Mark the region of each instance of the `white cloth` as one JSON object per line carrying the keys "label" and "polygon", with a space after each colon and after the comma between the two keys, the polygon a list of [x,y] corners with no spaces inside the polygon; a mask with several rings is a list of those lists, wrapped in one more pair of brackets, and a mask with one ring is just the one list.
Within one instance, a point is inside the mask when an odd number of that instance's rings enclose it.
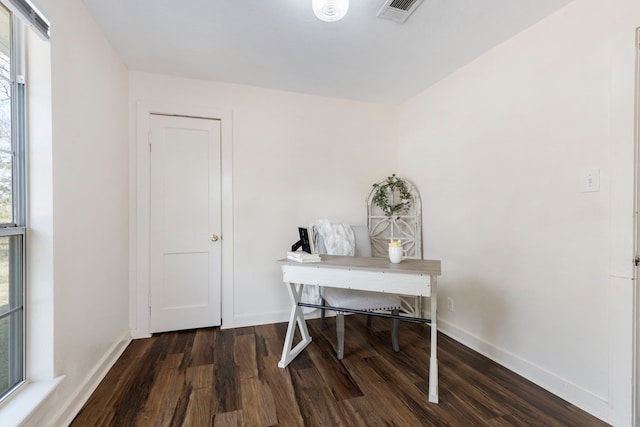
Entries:
{"label": "white cloth", "polygon": [[325,253],[329,255],[342,255],[353,256],[355,252],[355,235],[350,225],[332,222],[329,220],[318,220],[312,226],[316,240],[323,239],[324,245]]}
{"label": "white cloth", "polygon": [[[330,255],[344,255],[353,256],[355,252],[355,235],[350,225],[337,223],[322,218],[309,226],[313,231],[315,247],[319,249],[322,253]],[[322,303],[321,291],[320,287],[316,285],[305,285],[302,290],[301,301],[318,305]],[[306,307],[302,307],[303,313],[310,313],[314,311],[314,308]]]}

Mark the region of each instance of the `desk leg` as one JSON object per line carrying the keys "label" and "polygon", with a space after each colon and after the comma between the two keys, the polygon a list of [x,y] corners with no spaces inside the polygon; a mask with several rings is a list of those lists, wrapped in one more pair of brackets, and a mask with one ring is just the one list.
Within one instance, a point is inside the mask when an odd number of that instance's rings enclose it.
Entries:
{"label": "desk leg", "polygon": [[[293,303],[292,308],[281,359],[278,364],[279,368],[284,368],[309,344],[312,340],[309,335],[305,320],[301,309],[298,305],[302,292],[302,284],[287,283],[290,297]],[[293,349],[292,347],[295,332],[296,322],[301,334],[302,339]]]}
{"label": "desk leg", "polygon": [[438,390],[438,372],[437,349],[437,289],[436,276],[431,276],[431,295],[430,299],[431,305],[431,336],[429,382],[429,401],[433,403],[439,403]]}

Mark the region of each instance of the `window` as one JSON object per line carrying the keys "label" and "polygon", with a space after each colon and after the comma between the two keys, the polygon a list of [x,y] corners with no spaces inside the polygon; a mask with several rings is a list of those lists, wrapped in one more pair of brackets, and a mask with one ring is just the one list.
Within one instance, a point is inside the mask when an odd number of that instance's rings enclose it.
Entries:
{"label": "window", "polygon": [[25,139],[24,135],[25,119],[23,65],[21,26],[19,22],[7,8],[0,4],[0,398],[5,397],[25,380],[24,287],[26,222],[25,207]]}

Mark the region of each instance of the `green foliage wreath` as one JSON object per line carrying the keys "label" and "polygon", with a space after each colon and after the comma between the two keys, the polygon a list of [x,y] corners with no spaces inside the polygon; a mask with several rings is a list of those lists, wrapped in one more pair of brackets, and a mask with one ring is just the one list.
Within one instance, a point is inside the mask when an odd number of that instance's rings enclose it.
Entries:
{"label": "green foliage wreath", "polygon": [[[390,217],[395,214],[399,214],[410,208],[413,198],[409,190],[405,181],[394,174],[388,178],[384,184],[373,184],[375,191],[372,201],[377,206],[384,212],[385,216]],[[391,205],[390,198],[393,202],[393,196],[396,190],[399,196],[399,203]]]}

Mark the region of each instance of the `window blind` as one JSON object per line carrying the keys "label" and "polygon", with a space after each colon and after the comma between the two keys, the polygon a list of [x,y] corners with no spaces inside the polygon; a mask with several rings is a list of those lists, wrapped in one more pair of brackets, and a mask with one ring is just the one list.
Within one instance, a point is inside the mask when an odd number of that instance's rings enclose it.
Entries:
{"label": "window blind", "polygon": [[30,26],[42,37],[46,40],[50,39],[49,30],[50,26],[49,22],[41,12],[28,0],[1,0],[3,4],[4,4],[26,24]]}

